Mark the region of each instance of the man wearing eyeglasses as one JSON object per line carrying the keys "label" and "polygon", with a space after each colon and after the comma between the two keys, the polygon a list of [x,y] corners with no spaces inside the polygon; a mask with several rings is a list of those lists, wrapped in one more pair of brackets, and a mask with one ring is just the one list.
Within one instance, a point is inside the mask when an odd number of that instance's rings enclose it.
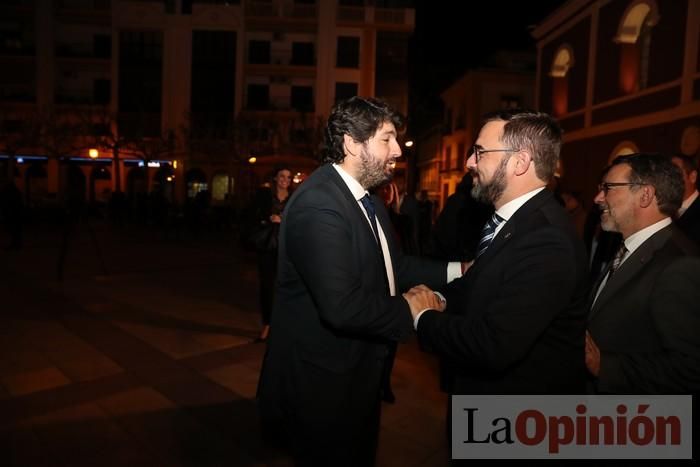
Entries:
{"label": "man wearing eyeglasses", "polygon": [[683,199],[683,183],[680,170],[664,155],[640,153],[617,158],[606,173],[595,200],[601,211],[601,227],[607,231],[621,232],[623,244],[593,292],[594,297],[590,313],[586,343],[586,365],[595,379],[592,391],[599,393],[630,394],[684,394],[697,392],[700,387],[700,262],[696,246],[671,222]]}
{"label": "man wearing eyeglasses", "polygon": [[584,341],[588,271],[584,245],[578,237],[566,211],[545,187],[555,171],[561,146],[561,128],[548,114],[528,111],[504,111],[487,116],[466,163],[473,175],[473,195],[494,205],[495,213],[482,235],[475,262],[463,277],[454,281],[443,290],[447,303],[445,313],[432,310],[414,314],[418,337],[423,347],[438,354],[444,365],[453,372],[447,383],[450,394],[576,394],[585,391]]}

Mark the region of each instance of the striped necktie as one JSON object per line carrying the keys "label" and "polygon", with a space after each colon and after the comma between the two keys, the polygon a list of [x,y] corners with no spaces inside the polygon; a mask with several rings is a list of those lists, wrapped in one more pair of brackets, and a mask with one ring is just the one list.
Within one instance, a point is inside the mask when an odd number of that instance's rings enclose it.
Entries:
{"label": "striped necktie", "polygon": [[480,257],[486,250],[492,241],[495,235],[497,227],[504,222],[504,219],[494,212],[493,216],[487,221],[482,230],[481,237],[478,246],[477,251],[476,258]]}

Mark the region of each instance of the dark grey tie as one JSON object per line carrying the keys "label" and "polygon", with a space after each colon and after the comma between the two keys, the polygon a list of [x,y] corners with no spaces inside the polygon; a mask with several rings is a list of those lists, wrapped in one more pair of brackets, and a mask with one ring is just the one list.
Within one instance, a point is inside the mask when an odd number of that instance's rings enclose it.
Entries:
{"label": "dark grey tie", "polygon": [[494,212],[492,217],[487,221],[483,228],[481,233],[481,237],[478,245],[476,257],[478,258],[480,256],[485,252],[495,236],[496,228],[505,220]]}
{"label": "dark grey tie", "polygon": [[612,261],[611,261],[608,273],[608,282],[613,275],[620,266],[624,257],[628,251],[623,241],[621,245]]}

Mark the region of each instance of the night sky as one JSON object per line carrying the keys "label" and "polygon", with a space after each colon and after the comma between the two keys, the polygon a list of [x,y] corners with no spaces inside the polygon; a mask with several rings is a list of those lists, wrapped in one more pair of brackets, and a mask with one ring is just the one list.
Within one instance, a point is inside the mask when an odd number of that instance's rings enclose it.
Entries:
{"label": "night sky", "polygon": [[429,101],[439,99],[439,93],[467,70],[476,67],[499,49],[536,51],[534,40],[530,34],[531,27],[539,23],[558,7],[567,2],[562,0],[510,1],[487,0],[481,3],[438,0],[415,0],[416,24],[409,53],[413,115],[418,104],[421,114],[435,107]]}

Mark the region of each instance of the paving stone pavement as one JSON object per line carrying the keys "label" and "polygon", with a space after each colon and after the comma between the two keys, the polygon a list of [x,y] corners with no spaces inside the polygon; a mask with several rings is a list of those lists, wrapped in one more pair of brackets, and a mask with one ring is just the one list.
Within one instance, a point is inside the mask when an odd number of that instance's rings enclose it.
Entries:
{"label": "paving stone pavement", "polygon": [[[186,235],[174,237],[150,228],[113,228],[100,222],[77,226],[66,249],[62,280],[58,281],[58,262],[63,246],[61,230],[50,226],[29,226],[22,251],[0,251],[0,437],[0,466],[245,466],[284,465],[285,459],[277,459],[261,445],[254,398],[264,345],[253,342],[259,327],[255,257],[241,250],[231,232],[204,233],[196,239]],[[381,467],[404,466],[441,466],[447,464],[444,417],[447,396],[438,391],[436,360],[420,352],[413,341],[400,346],[392,381],[398,402],[384,406],[377,465]]]}

